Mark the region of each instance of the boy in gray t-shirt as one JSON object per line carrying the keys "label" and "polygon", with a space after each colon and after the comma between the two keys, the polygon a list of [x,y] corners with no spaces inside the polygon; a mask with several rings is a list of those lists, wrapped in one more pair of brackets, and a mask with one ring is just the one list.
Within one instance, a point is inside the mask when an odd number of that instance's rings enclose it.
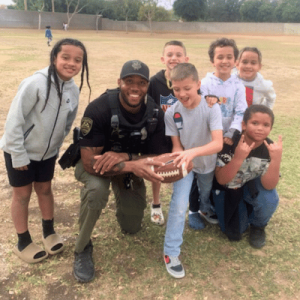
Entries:
{"label": "boy in gray t-shirt", "polygon": [[167,224],[164,246],[164,258],[167,270],[174,278],[181,278],[185,276],[185,272],[181,263],[178,257],[180,253],[180,248],[183,241],[183,233],[185,221],[185,215],[188,205],[190,191],[195,173],[200,191],[200,209],[206,213],[210,208],[209,195],[211,190],[216,162],[216,153],[221,151],[223,145],[222,124],[222,117],[220,107],[216,105],[209,109],[206,100],[201,101],[201,97],[198,93],[201,83],[199,79],[197,71],[194,65],[187,63],[183,63],[176,66],[171,72],[171,80],[175,96],[179,101],[167,110],[165,114],[166,135],[171,137],[173,147],[172,150],[175,158],[174,163],[180,166],[184,163],[188,165],[192,160],[194,165],[193,171],[189,173],[186,177],[174,183]]}

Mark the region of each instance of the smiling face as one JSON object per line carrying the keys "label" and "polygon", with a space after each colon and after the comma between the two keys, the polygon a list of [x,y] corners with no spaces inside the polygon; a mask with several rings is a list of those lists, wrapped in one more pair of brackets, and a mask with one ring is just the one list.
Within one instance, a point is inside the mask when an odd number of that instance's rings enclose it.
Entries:
{"label": "smiling face", "polygon": [[272,128],[272,120],[269,114],[265,113],[257,112],[251,115],[250,119],[249,119],[246,124],[243,120],[242,125],[242,127],[245,138],[245,141],[250,145],[253,141],[257,144],[261,143],[266,139],[270,132]]}
{"label": "smiling face", "polygon": [[188,109],[192,109],[199,105],[200,101],[201,101],[201,97],[198,93],[199,89],[200,89],[201,83],[200,81],[195,81],[191,76],[182,80],[173,80],[172,82],[172,86],[174,93],[175,97],[181,102],[184,107]]}
{"label": "smiling face", "polygon": [[132,75],[118,80],[118,84],[120,88],[120,101],[123,107],[127,110],[133,113],[137,112],[140,108],[141,104],[144,100],[147,93],[148,87],[148,81],[142,77],[137,75]]}
{"label": "smiling face", "polygon": [[164,50],[164,54],[161,58],[162,63],[165,64],[167,69],[168,73],[178,64],[181,63],[188,62],[189,58],[188,57],[187,58],[184,50],[181,46],[173,45],[167,45]]}
{"label": "smiling face", "polygon": [[232,69],[235,65],[234,49],[230,46],[226,46],[222,47],[216,47],[214,52],[214,56],[213,65],[215,68],[215,76],[223,80],[224,81],[230,78]]}
{"label": "smiling face", "polygon": [[54,64],[58,75],[63,81],[67,81],[69,80],[80,72],[82,66],[83,58],[84,54],[82,49],[79,47],[72,45],[63,45],[62,44],[61,49],[58,53],[56,58],[54,60]]}
{"label": "smiling face", "polygon": [[255,79],[257,73],[261,68],[261,64],[259,60],[259,57],[257,53],[250,51],[245,51],[239,59],[237,63],[237,67],[239,71],[239,76],[243,79],[249,81],[251,81]]}

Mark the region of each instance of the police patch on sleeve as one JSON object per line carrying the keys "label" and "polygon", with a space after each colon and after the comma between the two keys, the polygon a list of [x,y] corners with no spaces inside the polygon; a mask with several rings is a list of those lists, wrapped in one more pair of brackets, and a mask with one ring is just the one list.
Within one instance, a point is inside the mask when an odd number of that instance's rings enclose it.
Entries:
{"label": "police patch on sleeve", "polygon": [[83,117],[81,121],[81,131],[83,135],[84,136],[85,136],[91,131],[93,123],[93,120],[87,117]]}

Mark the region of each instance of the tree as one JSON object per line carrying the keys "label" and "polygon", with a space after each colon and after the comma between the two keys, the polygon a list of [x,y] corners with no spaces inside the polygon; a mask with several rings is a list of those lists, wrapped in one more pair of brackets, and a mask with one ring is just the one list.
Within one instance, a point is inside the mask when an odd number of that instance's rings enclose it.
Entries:
{"label": "tree", "polygon": [[[16,4],[8,7],[11,9],[22,10],[25,10],[24,4],[24,0],[14,0],[12,1]],[[57,6],[55,10],[57,11],[55,12],[66,12],[66,9],[65,0],[55,0]],[[52,3],[54,0],[44,0],[44,7],[43,11],[51,12],[52,10]],[[35,0],[27,1],[27,10],[33,11],[36,10]]]}
{"label": "tree", "polygon": [[55,11],[54,0],[52,0],[52,11],[54,14]]}
{"label": "tree", "polygon": [[80,12],[80,13],[87,14],[94,14],[99,15],[101,14],[103,18],[105,18],[116,19],[115,8],[117,6],[115,1],[95,0],[86,0],[84,1],[88,1],[89,4],[83,8]]}
{"label": "tree", "polygon": [[243,2],[243,0],[226,0],[225,3],[225,8],[226,22],[236,22],[240,21],[240,8]]}
{"label": "tree", "polygon": [[282,22],[288,22],[299,23],[300,21],[300,0],[287,0],[283,2],[276,8],[275,12],[278,19]]}
{"label": "tree", "polygon": [[259,22],[273,22],[275,19],[275,10],[274,6],[270,3],[268,3],[264,2],[259,8],[258,14],[258,18]]}
{"label": "tree", "polygon": [[153,20],[159,22],[167,22],[172,20],[172,14],[169,10],[168,12],[164,7],[157,6],[159,7],[156,7],[155,16]]}
{"label": "tree", "polygon": [[152,35],[152,21],[154,18],[157,5],[157,0],[144,0],[143,3],[144,4],[140,7],[139,14],[139,20],[145,20],[145,18],[147,19],[149,23],[150,32]]}
{"label": "tree", "polygon": [[[77,0],[77,3],[76,0],[66,0],[67,8],[67,26],[69,27],[71,20],[75,14],[78,14],[85,6],[89,5],[89,2],[88,2],[84,4],[80,7],[80,0]],[[70,13],[70,8],[72,4],[72,2],[75,6],[74,9],[72,13]],[[76,2],[73,3],[73,1],[74,1]]]}
{"label": "tree", "polygon": [[252,0],[250,1],[246,1],[241,5],[240,10],[241,17],[243,21],[250,22],[259,22],[258,17],[259,9],[262,4],[262,1],[258,0]]}
{"label": "tree", "polygon": [[24,10],[27,11],[27,0],[24,0]]}
{"label": "tree", "polygon": [[[141,5],[142,7],[142,2],[139,0],[116,0],[116,1],[113,6],[114,18],[115,19],[123,21],[127,21],[125,23],[126,29],[126,33],[128,33],[128,21],[134,21],[138,20],[138,15]],[[109,1],[106,5],[107,8],[108,6]]]}
{"label": "tree", "polygon": [[44,0],[30,0],[31,6],[31,10],[35,10],[38,11],[39,15],[39,21],[38,28],[40,31],[41,27],[41,13],[43,10],[45,6]]}
{"label": "tree", "polygon": [[187,21],[196,21],[202,18],[202,20],[205,16],[206,5],[206,1],[204,0],[176,0],[173,5],[173,7],[175,14]]}
{"label": "tree", "polygon": [[138,17],[139,11],[142,5],[143,5],[141,1],[139,0],[117,0],[117,5],[115,5],[115,11],[116,19],[119,20],[123,20],[134,21],[138,20]]}

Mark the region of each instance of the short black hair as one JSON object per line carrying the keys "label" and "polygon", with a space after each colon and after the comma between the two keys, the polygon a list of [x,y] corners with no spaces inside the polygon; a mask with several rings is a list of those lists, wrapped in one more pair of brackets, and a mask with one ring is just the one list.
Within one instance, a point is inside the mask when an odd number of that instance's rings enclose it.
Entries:
{"label": "short black hair", "polygon": [[264,105],[260,104],[254,104],[247,108],[244,114],[243,120],[246,125],[249,119],[251,119],[252,115],[256,113],[262,113],[267,114],[269,115],[271,119],[271,124],[273,128],[274,120],[274,115],[272,110],[268,107]]}
{"label": "short black hair", "polygon": [[228,46],[233,47],[235,60],[237,60],[239,52],[239,51],[235,42],[233,39],[224,38],[220,38],[211,43],[211,44],[208,51],[209,56],[212,63],[214,62],[214,58],[215,52],[216,47],[224,47]]}
{"label": "short black hair", "polygon": [[258,60],[261,65],[262,60],[262,56],[261,52],[258,48],[254,47],[244,47],[244,48],[240,50],[238,59],[240,60],[244,52],[252,52],[257,54],[258,56]]}

